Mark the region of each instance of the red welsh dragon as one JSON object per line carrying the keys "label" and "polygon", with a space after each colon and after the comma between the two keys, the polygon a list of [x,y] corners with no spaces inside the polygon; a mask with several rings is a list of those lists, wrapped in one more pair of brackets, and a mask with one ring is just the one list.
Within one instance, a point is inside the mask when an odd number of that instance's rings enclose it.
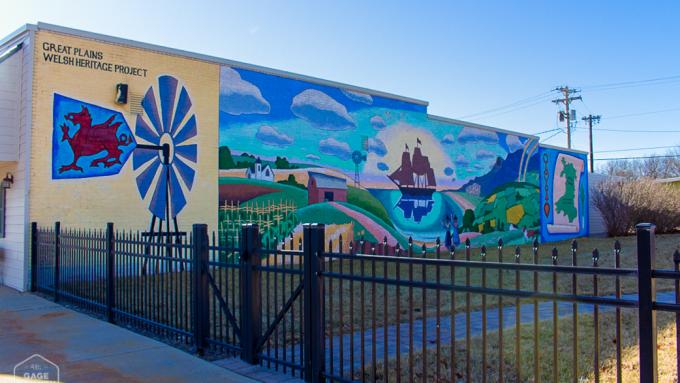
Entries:
{"label": "red welsh dragon", "polygon": [[69,136],[69,128],[65,122],[61,127],[63,133],[62,141],[67,141],[73,151],[74,157],[72,164],[61,166],[59,169],[59,173],[71,170],[83,172],[83,169],[76,164],[81,157],[94,155],[104,151],[107,152],[105,156],[95,159],[90,163],[90,167],[97,167],[100,163],[107,167],[117,164],[121,164],[120,159],[122,152],[119,147],[128,145],[132,142],[132,138],[124,134],[117,138],[116,133],[121,122],[112,123],[116,115],[113,115],[103,123],[92,125],[92,118],[87,107],[83,106],[81,111],[76,113],[69,113],[64,116],[66,120],[71,122],[75,126],[80,126],[73,136]]}

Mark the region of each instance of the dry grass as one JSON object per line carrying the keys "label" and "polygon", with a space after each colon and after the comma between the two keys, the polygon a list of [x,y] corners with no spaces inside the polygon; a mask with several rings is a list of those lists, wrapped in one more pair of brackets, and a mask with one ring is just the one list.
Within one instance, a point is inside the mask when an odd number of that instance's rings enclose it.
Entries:
{"label": "dry grass", "polygon": [[[544,321],[539,324],[538,348],[534,347],[533,324],[520,326],[520,357],[518,370],[515,349],[515,328],[505,330],[503,346],[504,353],[502,382],[537,382],[534,372],[538,372],[538,382],[572,382],[574,378],[573,359],[573,323],[571,318],[558,320],[557,363],[558,368],[554,371],[553,358],[553,321]],[[401,357],[401,370],[397,369],[396,358],[390,359],[387,369],[378,362],[374,377],[371,365],[355,373],[354,379],[370,381],[397,381],[398,373],[402,381],[453,382],[466,382],[466,350],[464,341],[456,341],[455,378],[451,378],[451,348],[443,345],[439,357],[439,375],[437,375],[437,361],[434,345],[427,352],[425,365],[422,351],[414,354],[413,367],[410,368],[408,356]],[[484,372],[488,382],[501,382],[498,335],[497,331],[487,334],[487,358],[485,368],[482,362],[482,337],[474,337],[471,342],[470,377],[471,382],[482,382]],[[674,315],[659,315],[658,360],[659,382],[677,382]],[[622,315],[622,382],[639,382],[636,319],[636,312],[628,311]],[[600,316],[600,353],[599,376],[600,382],[616,382],[616,348],[614,326],[615,315],[612,311]],[[578,338],[578,371],[576,377],[579,382],[595,382],[594,365],[594,331],[592,315],[581,315],[579,319]],[[538,369],[534,371],[534,356],[537,349],[539,353]]]}

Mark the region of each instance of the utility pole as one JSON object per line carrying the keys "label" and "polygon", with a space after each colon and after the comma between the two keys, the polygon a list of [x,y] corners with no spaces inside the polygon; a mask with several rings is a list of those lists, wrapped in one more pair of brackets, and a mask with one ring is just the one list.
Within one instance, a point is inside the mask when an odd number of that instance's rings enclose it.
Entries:
{"label": "utility pole", "polygon": [[582,100],[581,96],[571,96],[581,92],[580,90],[572,89],[567,86],[564,86],[555,88],[555,90],[561,92],[563,96],[563,98],[552,100],[553,103],[557,104],[561,103],[565,105],[565,111],[560,111],[560,120],[562,121],[566,119],[567,135],[567,145],[571,150],[571,122],[572,118],[575,118],[575,111],[570,111],[570,102],[578,100]]}
{"label": "utility pole", "polygon": [[601,116],[599,115],[593,115],[591,114],[586,117],[583,117],[582,120],[587,121],[588,121],[589,127],[590,149],[590,172],[594,174],[594,161],[593,140],[593,136],[592,129],[593,123],[597,123],[596,124],[600,122]]}

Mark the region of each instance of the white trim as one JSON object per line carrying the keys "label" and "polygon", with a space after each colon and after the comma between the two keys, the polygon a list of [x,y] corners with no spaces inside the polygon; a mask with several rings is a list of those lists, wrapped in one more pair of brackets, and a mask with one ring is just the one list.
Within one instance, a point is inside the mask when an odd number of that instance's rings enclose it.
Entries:
{"label": "white trim", "polygon": [[0,51],[5,49],[6,45],[12,45],[12,42],[16,40],[20,40],[26,32],[35,30],[37,26],[30,24],[25,24],[13,32],[1,39],[0,40]]}
{"label": "white trim", "polygon": [[529,134],[518,132],[508,130],[494,127],[487,126],[455,119],[434,115],[428,114],[427,117],[433,120],[462,126],[503,133],[518,136],[535,139],[537,140],[541,138],[540,137]]}
{"label": "white trim", "polygon": [[23,45],[22,50],[27,49],[31,49],[30,62],[22,64],[28,66],[27,86],[28,94],[26,100],[29,106],[29,112],[26,119],[25,126],[26,131],[21,133],[26,135],[25,161],[24,163],[25,179],[24,220],[24,287],[26,290],[30,289],[30,278],[31,272],[30,267],[31,263],[30,256],[30,245],[31,239],[30,226],[30,197],[31,175],[32,138],[33,128],[33,117],[34,107],[33,98],[35,50],[35,41],[36,43],[35,29],[29,29],[27,41],[29,43]]}
{"label": "white trim", "polygon": [[218,64],[225,65],[272,75],[334,87],[369,94],[375,96],[382,97],[419,105],[427,107],[429,103],[426,101],[361,87],[285,71],[226,59],[208,55],[141,42],[133,40],[115,37],[97,33],[74,29],[42,22],[38,22],[37,29],[76,36],[110,43],[129,46],[161,53],[186,57]]}
{"label": "white trim", "polygon": [[570,149],[562,147],[547,144],[539,143],[541,147],[553,149],[562,151],[569,152],[584,154],[588,155],[589,153],[586,151],[574,149]]}

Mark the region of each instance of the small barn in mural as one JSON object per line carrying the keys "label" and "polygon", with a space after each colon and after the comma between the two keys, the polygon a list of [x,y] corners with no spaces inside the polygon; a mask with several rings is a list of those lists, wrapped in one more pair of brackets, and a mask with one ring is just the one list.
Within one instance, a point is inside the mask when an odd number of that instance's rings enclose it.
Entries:
{"label": "small barn in mural", "polygon": [[308,204],[310,205],[323,202],[347,202],[347,184],[345,179],[338,177],[330,176],[322,173],[310,172],[308,174],[308,183],[307,187],[308,191]]}

